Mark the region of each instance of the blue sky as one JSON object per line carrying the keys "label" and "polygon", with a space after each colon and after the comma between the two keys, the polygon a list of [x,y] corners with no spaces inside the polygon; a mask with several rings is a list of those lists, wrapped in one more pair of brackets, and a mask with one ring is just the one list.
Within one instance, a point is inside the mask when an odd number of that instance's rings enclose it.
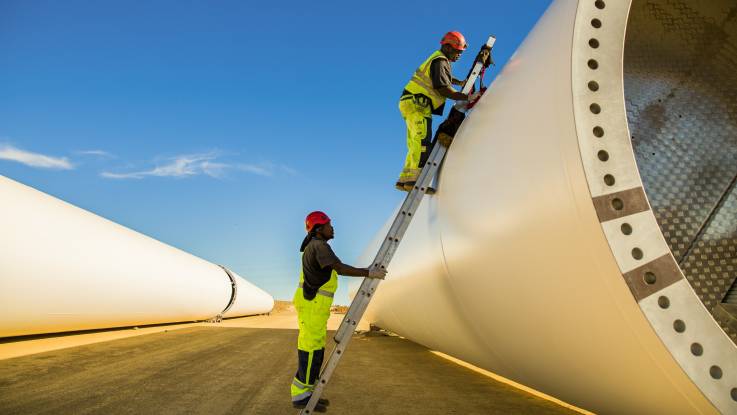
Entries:
{"label": "blue sky", "polygon": [[[392,188],[406,153],[404,125],[396,107],[399,94],[415,67],[437,48],[440,37],[448,30],[462,30],[469,42],[469,50],[453,67],[457,77],[465,76],[475,52],[490,33],[498,37],[494,52],[497,65],[489,79],[501,68],[548,6],[549,0],[441,2],[286,2],[258,4],[242,1],[0,1],[0,173],[11,178],[213,262],[224,264],[280,299],[291,299],[299,274],[299,245],[304,235],[304,216],[311,210],[325,210],[333,219],[337,234],[332,246],[342,260],[351,265],[404,195]],[[348,304],[346,279],[342,279],[336,303]]]}

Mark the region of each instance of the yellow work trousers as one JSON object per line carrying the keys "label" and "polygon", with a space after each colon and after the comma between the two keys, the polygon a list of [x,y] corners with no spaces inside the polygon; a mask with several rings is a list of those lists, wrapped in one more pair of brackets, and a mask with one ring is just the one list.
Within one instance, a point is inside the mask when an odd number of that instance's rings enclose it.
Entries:
{"label": "yellow work trousers", "polygon": [[399,182],[401,183],[416,182],[422,167],[427,160],[429,154],[432,126],[432,111],[430,99],[423,95],[403,95],[399,102],[399,109],[405,121],[407,129],[407,133],[406,137],[408,150],[403,169],[400,175]]}
{"label": "yellow work trousers", "polygon": [[310,397],[314,388],[315,381],[319,374],[323,361],[326,342],[327,323],[333,298],[318,293],[311,301],[304,298],[302,288],[298,288],[293,300],[297,312],[299,329],[298,342],[298,368],[291,385],[291,396],[293,402],[304,401]]}

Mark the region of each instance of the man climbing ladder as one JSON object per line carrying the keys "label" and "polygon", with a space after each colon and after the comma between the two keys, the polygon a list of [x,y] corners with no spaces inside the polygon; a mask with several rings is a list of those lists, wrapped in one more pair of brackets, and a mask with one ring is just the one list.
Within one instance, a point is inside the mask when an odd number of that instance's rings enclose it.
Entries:
{"label": "man climbing ladder", "polygon": [[[328,242],[335,234],[329,217],[321,211],[313,211],[305,218],[305,225],[307,233],[300,248],[302,255],[302,269],[299,285],[292,300],[297,312],[299,332],[298,339],[298,368],[290,388],[293,406],[300,409],[305,407],[311,397],[315,381],[321,369],[325,349],[327,325],[334,294],[338,285],[337,275],[377,278],[384,278],[386,271],[378,269],[355,268],[341,262],[332,250]],[[324,412],[329,401],[321,398],[314,407],[315,412]]]}
{"label": "man climbing ladder", "polygon": [[457,61],[467,46],[465,38],[460,32],[450,31],[440,40],[441,48],[430,55],[417,69],[410,80],[405,86],[399,101],[399,109],[407,128],[407,153],[403,169],[395,186],[399,190],[410,191],[415,184],[421,169],[427,160],[431,145],[432,123],[432,115],[442,115],[446,99],[452,99],[458,101],[465,101],[469,100],[469,95],[455,90],[452,85],[463,85],[464,81],[453,78],[451,70],[451,63]]}

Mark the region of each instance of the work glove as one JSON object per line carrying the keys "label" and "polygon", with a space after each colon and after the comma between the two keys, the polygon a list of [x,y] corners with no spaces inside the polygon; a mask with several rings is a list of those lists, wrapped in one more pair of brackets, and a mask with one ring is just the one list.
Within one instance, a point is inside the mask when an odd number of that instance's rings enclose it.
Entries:
{"label": "work glove", "polygon": [[454,108],[460,112],[464,113],[470,109],[478,100],[483,93],[484,92],[474,92],[467,95],[465,100],[459,100],[454,104]]}
{"label": "work glove", "polygon": [[469,97],[468,101],[471,105],[475,104],[482,95],[485,90],[485,88],[480,91],[474,92],[469,95]]}
{"label": "work glove", "polygon": [[373,267],[369,269],[368,278],[373,278],[384,279],[387,273],[385,269],[377,267]]}
{"label": "work glove", "polygon": [[452,136],[441,131],[438,135],[437,139],[440,144],[445,147],[449,147],[452,142],[453,138]]}
{"label": "work glove", "polygon": [[480,99],[486,90],[486,88],[485,87],[480,89],[480,91],[475,92],[469,95],[468,106],[467,104],[467,109],[471,109]]}

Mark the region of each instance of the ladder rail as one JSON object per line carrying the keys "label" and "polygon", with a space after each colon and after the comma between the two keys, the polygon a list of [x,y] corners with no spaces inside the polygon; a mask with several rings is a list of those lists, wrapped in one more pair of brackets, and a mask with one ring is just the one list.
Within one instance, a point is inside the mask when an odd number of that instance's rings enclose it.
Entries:
{"label": "ladder rail", "polygon": [[[398,247],[401,240],[409,225],[414,214],[423,198],[425,190],[435,175],[446,150],[443,146],[435,145],[426,164],[427,168],[423,168],[414,189],[409,194],[400,208],[371,266],[376,267],[387,267]],[[375,279],[365,278],[360,287],[334,338],[337,344],[342,342],[346,336],[351,334],[363,315],[363,310],[367,305],[378,283]]]}
{"label": "ladder rail", "polygon": [[[419,206],[425,194],[427,188],[438,171],[447,151],[446,147],[438,144],[433,146],[427,161],[423,167],[414,187],[408,194],[396,215],[372,263],[369,268],[380,267],[386,269],[391,261]],[[305,408],[301,410],[300,415],[307,415],[312,414],[322,393],[338,364],[351,339],[354,330],[367,308],[369,303],[381,280],[373,278],[364,278],[357,293],[339,327],[334,338],[336,345],[331,352],[326,364],[319,376],[311,397]],[[474,86],[484,64],[480,57],[485,48],[490,52],[496,40],[494,36],[490,36],[477,57],[461,90],[464,94],[468,94]]]}
{"label": "ladder rail", "polygon": [[[319,377],[311,398],[301,414],[308,415],[312,413],[323,391],[337,366],[342,355],[352,338],[353,329],[364,313],[373,294],[381,281],[380,279],[365,278],[345,317],[335,337],[336,345],[331,352],[325,365]],[[412,214],[402,215],[401,210],[396,216],[392,227],[397,233],[392,234],[390,230],[371,266],[386,266],[391,260],[402,237],[396,237],[404,234],[412,218]],[[403,206],[409,201],[413,213],[418,207],[427,186],[432,179],[445,153],[445,147],[438,145],[433,150],[435,157],[425,164],[431,168],[423,169],[424,177],[421,173],[418,183],[408,196]]]}

